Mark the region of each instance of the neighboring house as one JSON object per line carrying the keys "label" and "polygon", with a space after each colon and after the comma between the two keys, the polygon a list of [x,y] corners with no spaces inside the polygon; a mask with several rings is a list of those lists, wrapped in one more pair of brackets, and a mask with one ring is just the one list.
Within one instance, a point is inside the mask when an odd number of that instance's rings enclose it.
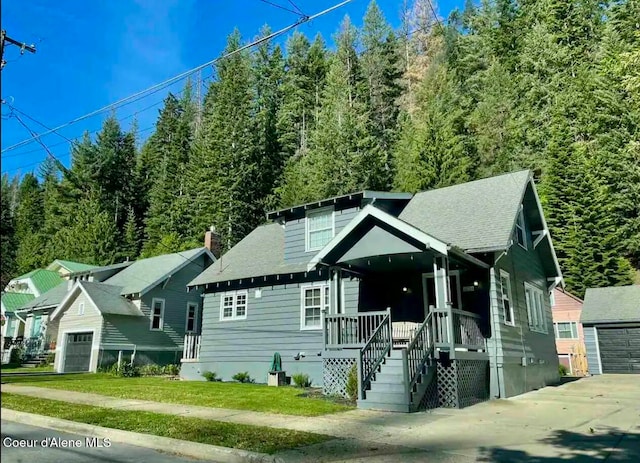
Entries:
{"label": "neighboring house", "polygon": [[265,382],[274,352],[281,353],[286,374],[305,373],[328,394],[344,394],[350,369],[357,368],[359,407],[403,411],[439,406],[463,406],[493,397],[509,397],[557,382],[559,377],[549,294],[562,278],[530,171],[524,171],[415,194],[363,191],[272,212],[267,217],[273,222],[257,228],[188,285],[205,293],[201,336],[195,336],[195,347],[185,352],[180,376],[201,381],[204,371],[213,371],[226,381],[239,371],[246,371],[259,382]]}
{"label": "neighboring house", "polygon": [[586,290],[581,320],[583,326],[589,373],[593,375],[607,373],[631,373],[640,374],[640,285],[631,285],[618,287],[590,288]]}
{"label": "neighboring house", "polygon": [[564,365],[567,370],[568,374],[575,376],[585,376],[587,372],[586,353],[585,349],[583,328],[580,319],[583,303],[581,299],[566,291],[556,287],[552,294],[552,311],[557,350],[560,364]]}
{"label": "neighboring house", "polygon": [[56,372],[85,371],[96,371],[98,367],[104,367],[123,360],[159,364],[178,363],[182,356],[185,333],[197,331],[201,308],[201,294],[197,291],[186,292],[186,284],[214,262],[215,258],[206,247],[133,261],[103,282],[96,281],[95,277],[106,272],[115,270],[113,266],[90,270],[82,275],[72,275],[72,286],[51,314],[49,324],[50,332],[57,334],[55,368]]}
{"label": "neighboring house", "polygon": [[86,271],[96,268],[98,266],[74,262],[73,261],[61,260],[57,259],[49,265],[46,269],[58,272],[62,276],[65,278],[74,273]]}
{"label": "neighboring house", "polygon": [[33,294],[27,293],[3,292],[1,298],[1,310],[2,314],[5,318],[5,323],[2,327],[2,338],[11,341],[12,339],[23,335],[24,324],[15,312],[19,308],[23,305],[34,299]]}

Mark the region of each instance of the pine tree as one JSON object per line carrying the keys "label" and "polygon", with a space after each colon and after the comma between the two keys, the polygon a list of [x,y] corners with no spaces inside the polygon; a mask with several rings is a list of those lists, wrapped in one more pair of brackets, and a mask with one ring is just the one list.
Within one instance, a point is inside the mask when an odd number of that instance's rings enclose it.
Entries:
{"label": "pine tree", "polygon": [[0,284],[3,289],[15,275],[15,230],[13,213],[11,205],[12,189],[12,183],[9,179],[8,174],[4,173],[2,177],[0,201],[0,252],[2,257],[1,261],[0,276]]}

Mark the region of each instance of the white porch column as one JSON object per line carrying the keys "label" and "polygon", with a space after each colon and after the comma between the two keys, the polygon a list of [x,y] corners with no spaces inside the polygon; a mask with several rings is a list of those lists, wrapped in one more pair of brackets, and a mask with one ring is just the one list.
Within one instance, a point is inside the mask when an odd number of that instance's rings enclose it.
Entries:
{"label": "white porch column", "polygon": [[436,307],[443,310],[451,300],[448,275],[448,263],[446,257],[442,256],[434,257],[434,262],[433,266],[434,270],[434,281],[436,300]]}
{"label": "white porch column", "polygon": [[24,338],[27,339],[31,337],[31,332],[33,324],[34,318],[32,314],[29,314],[25,320]]}

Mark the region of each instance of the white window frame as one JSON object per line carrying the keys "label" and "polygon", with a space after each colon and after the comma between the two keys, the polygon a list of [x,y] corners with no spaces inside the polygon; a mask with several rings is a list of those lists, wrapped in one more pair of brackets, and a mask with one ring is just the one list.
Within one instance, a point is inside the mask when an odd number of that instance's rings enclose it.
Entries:
{"label": "white window frame", "polygon": [[[500,296],[500,300],[502,316],[502,322],[506,325],[511,326],[515,326],[514,305],[513,294],[510,276],[510,274],[504,270],[501,269],[499,273]],[[509,304],[509,309],[510,321],[507,320],[507,311],[504,306],[505,290],[502,283],[502,278],[506,278],[508,285],[508,287],[506,292],[507,300]]]}
{"label": "white window frame", "polygon": [[[523,249],[527,250],[527,238],[526,227],[524,217],[524,209],[522,204],[519,209],[518,215],[516,220],[516,224],[515,237],[516,241]],[[521,231],[522,235],[523,242],[521,243],[518,238],[518,231]]]}
{"label": "white window frame", "polygon": [[78,308],[77,315],[82,316],[80,315],[84,315],[85,311],[85,304],[84,302],[80,302],[78,306]]}
{"label": "white window frame", "polygon": [[[330,309],[331,291],[329,283],[314,283],[301,286],[300,321],[300,330],[319,330],[323,329],[325,311],[327,314]],[[320,305],[320,325],[307,325],[306,312],[307,308],[305,304],[306,300],[306,291],[319,288],[321,300]]]}
{"label": "white window frame", "polygon": [[[188,302],[187,305],[185,325],[185,333],[192,333],[197,332],[198,324],[197,326],[198,320],[198,313],[199,305],[194,302]],[[193,310],[193,329],[191,330],[188,329],[188,325],[190,317],[189,314],[191,308],[195,309]]]}
{"label": "white window frame", "polygon": [[532,331],[543,333],[547,333],[546,312],[545,307],[543,290],[527,282],[524,282],[525,294],[525,301],[527,309],[529,328]]}
{"label": "white window frame", "polygon": [[[247,318],[248,306],[248,290],[238,290],[236,291],[229,291],[221,294],[220,303],[220,321],[243,320]],[[226,297],[232,297],[232,302],[231,309],[232,313],[231,316],[225,317],[224,314],[224,302]],[[245,300],[244,305],[244,314],[238,317],[237,310],[239,305],[238,300],[240,296],[244,296]]]}
{"label": "white window frame", "polygon": [[[575,340],[579,339],[578,327],[576,321],[559,321],[554,323],[554,330],[555,338],[559,340]],[[558,324],[569,324],[569,331],[571,335],[570,337],[559,337],[559,331]],[[562,331],[565,332],[567,331]]]}
{"label": "white window frame", "polygon": [[[150,331],[163,331],[164,325],[165,300],[166,299],[160,298],[153,298],[152,301],[150,313]],[[155,315],[155,310],[156,302],[162,303],[161,304],[160,319],[159,328],[153,328],[153,322]]]}
{"label": "white window frame", "polygon": [[324,228],[316,230],[310,230],[310,223],[309,218],[312,217],[322,215],[329,213],[331,214],[331,237],[329,241],[335,236],[335,210],[331,207],[321,208],[312,210],[307,212],[305,218],[305,248],[306,252],[317,251],[323,248],[328,242],[321,246],[317,247],[310,247],[310,233],[320,231],[325,231],[330,228]]}

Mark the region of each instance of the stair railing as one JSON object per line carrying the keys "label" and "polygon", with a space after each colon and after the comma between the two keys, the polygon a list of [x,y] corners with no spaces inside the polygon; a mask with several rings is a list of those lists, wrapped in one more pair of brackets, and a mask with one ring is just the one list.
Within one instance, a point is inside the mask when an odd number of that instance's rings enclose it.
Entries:
{"label": "stair railing", "polygon": [[367,391],[370,387],[373,376],[386,356],[390,353],[392,346],[391,324],[390,309],[387,309],[387,313],[360,351],[361,376],[360,380],[361,396],[364,398]]}
{"label": "stair railing", "polygon": [[433,356],[434,346],[434,341],[432,333],[432,312],[430,311],[426,318],[416,331],[413,338],[406,348],[407,370],[409,377],[407,392],[411,394],[423,371],[425,365],[429,359]]}

